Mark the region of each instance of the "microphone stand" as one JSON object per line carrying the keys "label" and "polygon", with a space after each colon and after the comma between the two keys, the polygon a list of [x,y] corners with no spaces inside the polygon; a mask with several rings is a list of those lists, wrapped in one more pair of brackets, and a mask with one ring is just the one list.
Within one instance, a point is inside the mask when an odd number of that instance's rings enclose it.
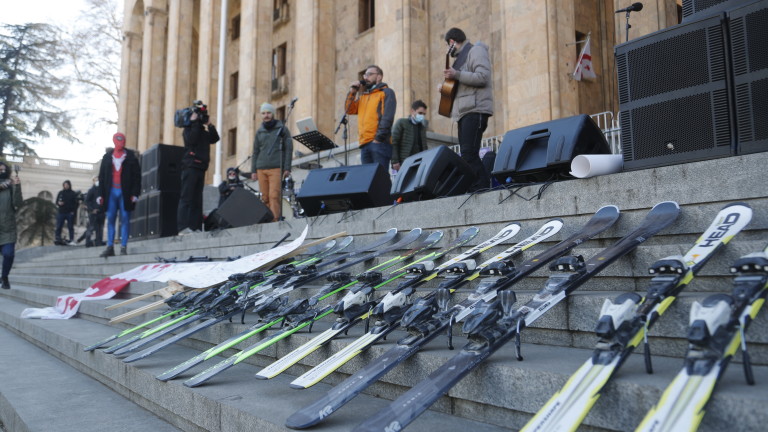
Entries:
{"label": "microphone stand", "polygon": [[280,196],[279,201],[280,205],[277,210],[279,215],[274,215],[277,221],[283,220],[282,216],[283,192],[282,182],[284,175],[285,168],[284,165],[284,154],[285,150],[284,142],[281,138],[285,130],[285,126],[294,108],[297,98],[290,101],[289,108],[284,121],[281,122],[281,126],[276,136],[269,149],[269,154],[272,154],[278,141],[279,141],[280,172],[279,176],[280,180]]}
{"label": "microphone stand", "polygon": [[[345,97],[345,109],[344,113],[341,119],[334,132],[334,137],[338,132],[343,124],[342,138],[344,142],[344,148],[345,162],[342,166],[349,166],[348,155],[348,122],[349,110],[352,103],[346,103],[348,97],[348,93]],[[341,164],[335,157],[333,158],[337,163]],[[329,157],[331,155],[332,149],[329,153]]]}
{"label": "microphone stand", "polygon": [[629,22],[630,16],[631,11],[629,9],[627,12],[626,10],[626,15],[625,38],[625,42],[628,42],[628,33],[631,26]]}

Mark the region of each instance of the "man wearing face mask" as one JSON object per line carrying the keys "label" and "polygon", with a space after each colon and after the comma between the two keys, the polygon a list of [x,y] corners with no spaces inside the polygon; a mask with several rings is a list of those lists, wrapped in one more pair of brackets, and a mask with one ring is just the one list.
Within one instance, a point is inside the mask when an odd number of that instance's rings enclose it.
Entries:
{"label": "man wearing face mask", "polygon": [[[85,203],[88,214],[88,226],[84,236],[86,243],[86,247],[99,246],[103,245],[103,229],[105,220],[105,216],[101,207],[98,203],[98,199],[101,194],[100,191],[98,175],[92,178],[93,184],[86,194]],[[91,237],[95,232],[95,242]]]}
{"label": "man wearing face mask", "polygon": [[5,162],[0,162],[0,250],[3,258],[1,280],[1,287],[6,290],[11,288],[8,277],[15,257],[15,243],[17,238],[16,223],[16,212],[20,207],[23,201],[19,177],[17,176],[10,177],[10,168]]}
{"label": "man wearing face mask", "polygon": [[428,123],[425,117],[427,106],[422,100],[417,100],[412,103],[410,116],[405,118],[398,119],[395,123],[392,132],[392,169],[398,171],[403,160],[414,154],[427,150],[426,134],[426,130]]}
{"label": "man wearing face mask", "polygon": [[235,189],[240,188],[244,188],[244,184],[239,177],[239,171],[237,167],[231,167],[227,169],[227,177],[218,187],[220,194],[218,205],[220,207],[228,197],[232,194]]}
{"label": "man wearing face mask", "polygon": [[397,104],[395,94],[383,81],[383,72],[381,68],[375,65],[370,65],[366,69],[362,80],[352,82],[346,101],[346,114],[358,116],[358,123],[359,145],[361,153],[361,160],[362,164],[378,163],[388,171],[392,154],[391,131]]}
{"label": "man wearing face mask", "polygon": [[444,39],[449,46],[454,45],[453,55],[456,59],[452,66],[444,71],[444,78],[456,80],[459,85],[453,105],[451,116],[453,120],[458,122],[458,137],[460,146],[461,156],[470,166],[476,176],[476,182],[468,189],[473,192],[490,187],[490,177],[479,156],[479,152],[483,133],[487,127],[489,117],[493,115],[493,95],[491,67],[488,46],[481,42],[474,44],[470,43],[463,31],[458,28],[452,28],[446,32]]}
{"label": "man wearing face mask", "polygon": [[107,247],[100,256],[107,257],[115,255],[114,246],[117,212],[120,211],[121,225],[120,239],[121,243],[120,255],[127,255],[127,243],[130,231],[130,214],[134,209],[141,191],[141,171],[139,161],[135,153],[131,150],[125,148],[125,135],[119,132],[113,135],[114,149],[108,149],[102,160],[99,175],[100,196],[96,199],[100,206],[106,206],[107,230]]}

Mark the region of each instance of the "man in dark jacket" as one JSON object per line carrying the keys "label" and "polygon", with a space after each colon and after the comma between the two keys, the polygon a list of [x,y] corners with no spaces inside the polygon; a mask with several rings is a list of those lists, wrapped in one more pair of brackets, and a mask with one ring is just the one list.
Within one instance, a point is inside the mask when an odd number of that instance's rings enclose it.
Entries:
{"label": "man in dark jacket", "polygon": [[262,200],[269,208],[273,215],[273,222],[281,219],[281,196],[282,180],[290,174],[293,148],[291,134],[287,127],[279,120],[275,118],[275,107],[268,103],[263,103],[260,108],[262,123],[256,133],[253,144],[251,180],[258,180]]}
{"label": "man in dark jacket", "polygon": [[[88,226],[84,236],[86,241],[86,247],[99,246],[103,244],[103,229],[105,220],[105,216],[101,207],[98,203],[98,197],[101,196],[100,185],[98,175],[92,178],[93,184],[87,193],[84,201],[88,212]],[[91,239],[94,232],[95,234],[95,241]]]}
{"label": "man in dark jacket", "polygon": [[16,223],[16,212],[22,204],[23,199],[22,196],[20,182],[18,176],[10,177],[10,167],[3,162],[0,162],[0,251],[3,257],[1,280],[1,287],[6,290],[11,288],[8,277],[15,257],[15,243],[17,238]]}
{"label": "man in dark jacket", "polygon": [[428,123],[425,117],[427,106],[422,100],[415,100],[411,106],[411,113],[409,117],[398,119],[395,123],[392,132],[392,168],[398,172],[402,162],[410,156],[418,153],[427,150],[426,135],[426,130]]}
{"label": "man in dark jacket", "polygon": [[[63,181],[63,188],[58,194],[55,201],[58,208],[58,212],[56,217],[55,238],[54,244],[59,245],[74,244],[74,220],[75,212],[78,207],[78,194],[72,190],[71,182],[68,180]],[[62,240],[61,234],[63,226],[67,222],[69,238],[67,241]]]}
{"label": "man in dark jacket", "polygon": [[182,159],[181,188],[177,217],[177,226],[179,233],[200,230],[202,226],[203,214],[203,193],[205,174],[210,162],[210,145],[218,142],[220,138],[214,126],[210,122],[207,113],[199,110],[204,109],[204,104],[196,103],[197,110],[190,116],[190,124],[184,128],[182,133],[185,153]]}
{"label": "man in dark jacket", "polygon": [[141,190],[141,171],[139,161],[134,151],[125,148],[125,135],[119,132],[113,135],[114,149],[108,149],[102,160],[99,175],[99,183],[100,195],[97,199],[98,205],[106,207],[106,215],[108,224],[107,233],[107,247],[100,256],[104,257],[115,256],[114,247],[116,220],[118,210],[120,211],[121,225],[120,239],[121,243],[121,255],[127,255],[127,243],[130,231],[130,214],[134,209]]}

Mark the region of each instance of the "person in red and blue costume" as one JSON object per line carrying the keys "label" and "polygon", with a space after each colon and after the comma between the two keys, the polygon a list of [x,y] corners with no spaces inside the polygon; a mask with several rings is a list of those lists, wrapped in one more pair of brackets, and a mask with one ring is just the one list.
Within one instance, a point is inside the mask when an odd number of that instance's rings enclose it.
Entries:
{"label": "person in red and blue costume", "polygon": [[130,214],[134,209],[141,191],[141,171],[139,161],[134,151],[125,148],[125,134],[118,132],[113,135],[114,149],[108,149],[102,160],[99,175],[99,181],[100,195],[97,199],[98,204],[106,207],[106,215],[108,224],[107,231],[107,248],[101,253],[101,257],[115,256],[114,243],[116,232],[115,227],[118,209],[120,213],[121,226],[120,239],[121,244],[120,255],[127,255],[127,243],[130,231]]}

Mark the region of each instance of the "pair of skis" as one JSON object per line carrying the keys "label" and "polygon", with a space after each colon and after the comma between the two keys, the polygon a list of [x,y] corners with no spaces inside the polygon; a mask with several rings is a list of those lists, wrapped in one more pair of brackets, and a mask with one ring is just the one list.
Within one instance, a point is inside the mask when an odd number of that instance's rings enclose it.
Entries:
{"label": "pair of skis", "polygon": [[408,425],[459,381],[507,342],[516,337],[518,359],[522,359],[519,350],[519,333],[589,279],[606,267],[628,253],[676,220],[680,210],[676,202],[664,202],[654,206],[639,227],[608,248],[586,261],[579,257],[568,256],[559,258],[549,268],[557,272],[550,276],[545,285],[530,301],[518,308],[514,308],[515,294],[509,290],[500,291],[498,300],[486,302],[474,312],[473,316],[468,317],[463,327],[464,332],[469,334],[469,343],[455,356],[388,406],[356,427],[358,431],[383,431],[400,430]]}
{"label": "pair of skis", "polygon": [[689,347],[684,360],[684,366],[664,392],[658,404],[652,408],[637,429],[638,432],[696,431],[705,414],[705,409],[715,389],[716,384],[723,375],[731,359],[741,349],[745,376],[748,384],[754,384],[750,358],[746,349],[745,333],[765,302],[768,295],[768,247],[762,251],[745,256],[736,261],[730,270],[736,275],[731,295],[717,294],[709,296],[702,301],[693,303],[690,316],[690,327],[688,335]]}
{"label": "pair of skis", "polygon": [[592,355],[573,375],[559,392],[554,395],[526,425],[522,430],[527,432],[556,431],[575,431],[601,395],[602,390],[636,348],[643,342],[647,373],[652,373],[650,348],[647,341],[648,331],[665,312],[711,258],[750,222],[752,215],[751,207],[737,203],[724,207],[716,216],[711,224],[684,255],[668,257],[658,261],[649,268],[654,276],[644,298],[633,292],[619,295],[614,301],[606,300],[602,309],[596,332],[600,338]]}
{"label": "pair of skis", "polygon": [[347,403],[388,372],[417,352],[424,346],[439,335],[445,333],[455,321],[467,316],[485,298],[493,298],[500,287],[508,287],[531,274],[547,263],[609,228],[618,220],[620,212],[616,206],[605,206],[597,211],[585,225],[572,235],[525,262],[517,269],[507,263],[500,262],[486,269],[488,274],[480,280],[474,293],[465,300],[447,309],[447,300],[450,296],[450,290],[442,289],[435,297],[441,301],[425,302],[419,301],[406,312],[401,320],[401,325],[409,331],[410,335],[400,340],[395,346],[332,389],[322,398],[291,415],[286,421],[286,426],[295,429],[308,428],[322,421]]}

